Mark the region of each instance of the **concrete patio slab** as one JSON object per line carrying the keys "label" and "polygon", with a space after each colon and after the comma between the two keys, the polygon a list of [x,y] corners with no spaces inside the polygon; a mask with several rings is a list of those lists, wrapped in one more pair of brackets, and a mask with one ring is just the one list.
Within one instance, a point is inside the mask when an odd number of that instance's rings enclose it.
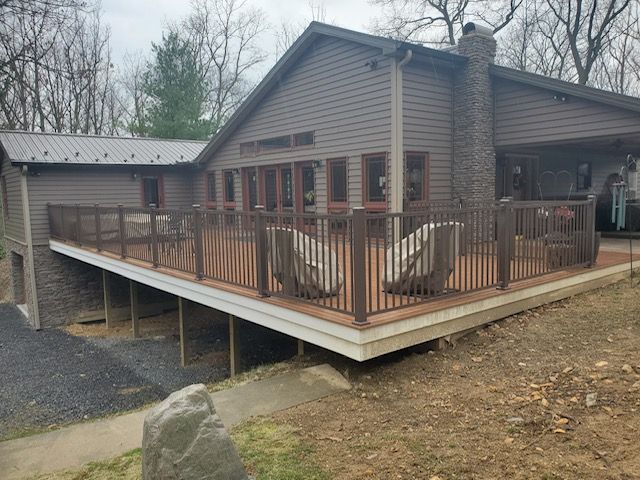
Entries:
{"label": "concrete patio slab", "polygon": [[[142,428],[146,410],[81,424],[42,434],[0,442],[0,471],[4,480],[15,480],[43,473],[77,468],[89,462],[107,459],[140,447],[142,442]],[[331,366],[324,364],[236,387],[228,390],[213,393],[212,398],[223,423],[229,428],[250,417],[269,414],[349,389],[351,385]]]}

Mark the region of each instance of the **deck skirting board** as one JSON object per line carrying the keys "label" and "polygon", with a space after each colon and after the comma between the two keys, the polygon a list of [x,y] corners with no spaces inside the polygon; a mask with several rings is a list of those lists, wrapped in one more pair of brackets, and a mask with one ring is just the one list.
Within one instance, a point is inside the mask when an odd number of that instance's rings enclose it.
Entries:
{"label": "deck skirting board", "polygon": [[485,324],[519,312],[590,290],[623,278],[629,274],[629,263],[623,263],[602,268],[586,269],[582,272],[543,283],[500,291],[489,297],[422,313],[407,318],[362,328],[330,321],[313,315],[284,307],[261,299],[257,296],[245,295],[210,286],[197,281],[182,278],[58,241],[50,240],[50,248],[54,251],[146,285],[227,313],[341,354],[358,361],[363,361],[388,353]]}

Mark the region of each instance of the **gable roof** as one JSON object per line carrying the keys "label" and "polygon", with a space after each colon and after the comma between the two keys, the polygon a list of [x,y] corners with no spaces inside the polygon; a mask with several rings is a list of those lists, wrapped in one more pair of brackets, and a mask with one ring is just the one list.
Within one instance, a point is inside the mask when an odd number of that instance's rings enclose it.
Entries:
{"label": "gable roof", "polygon": [[493,76],[504,79],[522,83],[532,86],[550,90],[585,99],[640,113],[640,98],[625,95],[573,83],[533,73],[496,65],[490,65],[490,72]]}
{"label": "gable roof", "polygon": [[75,134],[51,133],[0,130],[0,143],[12,164],[88,165],[118,165],[155,166],[177,165],[192,163],[207,143],[202,141],[192,141],[148,138],[142,137],[121,137]]}
{"label": "gable roof", "polygon": [[399,55],[410,49],[415,54],[420,54],[444,61],[456,63],[466,62],[466,57],[451,52],[425,47],[420,45],[355,31],[314,21],[307,28],[277,62],[267,74],[197,157],[196,162],[202,162],[217,150],[232,134],[258,104],[271,90],[289,69],[302,55],[308,46],[321,36],[332,37],[381,49],[384,55]]}

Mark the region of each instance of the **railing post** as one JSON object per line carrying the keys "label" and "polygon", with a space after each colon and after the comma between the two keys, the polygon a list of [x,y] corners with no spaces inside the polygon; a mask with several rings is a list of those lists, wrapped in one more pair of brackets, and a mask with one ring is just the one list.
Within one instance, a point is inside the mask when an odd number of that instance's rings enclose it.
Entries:
{"label": "railing post", "polygon": [[158,234],[157,223],[157,210],[155,204],[151,205],[150,217],[151,239],[152,244],[151,246],[152,254],[152,258],[153,268],[158,268],[159,264]]}
{"label": "railing post", "polygon": [[196,280],[202,280],[204,277],[204,255],[203,240],[202,217],[202,213],[200,210],[200,205],[193,205],[194,237],[195,268]]}
{"label": "railing post", "polygon": [[352,279],[353,283],[352,285],[354,324],[359,325],[367,324],[366,297],[366,216],[365,207],[353,207],[352,224],[352,264],[353,272]]}
{"label": "railing post", "polygon": [[79,204],[75,204],[75,208],[76,230],[76,241],[80,246],[81,244],[81,235],[80,212],[80,208]]}
{"label": "railing post", "polygon": [[497,289],[505,290],[509,288],[510,279],[510,275],[512,235],[512,231],[513,201],[511,197],[506,197],[501,199],[498,213],[497,238],[498,285]]}
{"label": "railing post", "polygon": [[124,208],[123,204],[117,204],[118,214],[118,219],[119,231],[121,254],[121,258],[125,259],[127,254],[126,241],[126,232],[125,227]]}
{"label": "railing post", "polygon": [[594,267],[596,260],[596,213],[597,197],[595,194],[591,194],[587,197],[590,203],[589,208],[589,223],[588,227],[589,237],[589,260],[588,267]]}
{"label": "railing post", "polygon": [[96,243],[96,247],[97,251],[101,251],[102,247],[101,230],[101,218],[99,204],[95,204],[95,221]]}
{"label": "railing post", "polygon": [[266,227],[264,213],[264,206],[258,204],[255,208],[255,223],[256,259],[257,288],[259,296],[264,297],[268,296],[267,273],[268,269],[267,262],[267,250]]}

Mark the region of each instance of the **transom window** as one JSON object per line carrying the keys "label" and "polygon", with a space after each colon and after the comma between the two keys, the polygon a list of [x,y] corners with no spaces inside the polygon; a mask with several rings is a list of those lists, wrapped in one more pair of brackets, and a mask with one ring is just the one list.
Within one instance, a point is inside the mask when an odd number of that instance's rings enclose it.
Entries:
{"label": "transom window", "polygon": [[579,162],[577,169],[577,189],[578,191],[591,189],[592,185],[592,170],[590,162]]}
{"label": "transom window", "polygon": [[206,180],[207,182],[206,186],[207,190],[206,189],[207,194],[206,198],[208,204],[214,204],[217,198],[216,185],[216,177],[215,172],[208,172],[206,176]]}
{"label": "transom window", "polygon": [[339,159],[335,160],[328,160],[328,166],[329,182],[330,188],[329,197],[330,203],[334,204],[334,206],[341,205],[346,205],[347,201],[347,166],[346,159]]}
{"label": "transom window", "polygon": [[405,178],[405,192],[407,201],[423,201],[427,199],[427,173],[428,165],[427,160],[428,156],[424,153],[406,153]]}
{"label": "transom window", "polygon": [[386,209],[386,179],[387,171],[385,154],[377,154],[363,157],[363,163],[365,186],[365,203],[369,208]]}
{"label": "transom window", "polygon": [[258,154],[310,146],[314,145],[314,131],[308,131],[293,134],[285,135],[263,139],[251,142],[245,142],[240,144],[240,156],[252,156]]}

